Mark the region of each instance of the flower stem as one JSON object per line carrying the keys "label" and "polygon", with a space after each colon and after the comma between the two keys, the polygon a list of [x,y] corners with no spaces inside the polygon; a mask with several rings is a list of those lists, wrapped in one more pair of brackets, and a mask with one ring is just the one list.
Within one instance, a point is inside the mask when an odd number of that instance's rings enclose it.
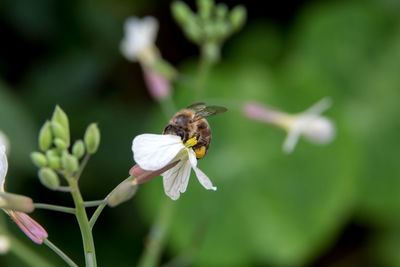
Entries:
{"label": "flower stem", "polygon": [[[99,216],[107,204],[107,201],[109,197],[114,191],[118,186],[117,186],[106,196],[100,205],[98,205],[98,206],[94,213],[90,219],[89,224],[91,229],[92,229]],[[132,176],[129,176],[120,183],[121,184],[125,182],[127,180],[132,179]]]}
{"label": "flower stem", "polygon": [[81,163],[77,172],[74,177],[75,177],[76,180],[79,180],[80,177],[90,158],[91,154],[87,153],[83,159]]}
{"label": "flower stem", "polygon": [[102,200],[86,201],[83,203],[85,207],[95,207],[100,205],[104,203],[105,201],[104,199]]}
{"label": "flower stem", "polygon": [[51,249],[70,266],[74,267],[78,267],[78,265],[74,262],[61,250],[51,242],[47,239],[44,239],[43,242],[46,245]]}
{"label": "flower stem", "polygon": [[46,260],[46,259],[39,255],[34,252],[31,248],[27,246],[22,242],[13,236],[12,235],[8,235],[11,244],[10,248],[12,253],[13,253],[29,266],[38,267],[47,267],[54,266]]}
{"label": "flower stem", "polygon": [[80,193],[78,185],[78,180],[73,177],[67,178],[70,187],[73,200],[75,204],[76,210],[76,216],[81,232],[83,243],[85,254],[85,258],[86,266],[93,266],[93,267],[97,266],[95,253],[95,249],[92,232],[84,205],[84,202]]}
{"label": "flower stem", "polygon": [[75,208],[66,207],[62,206],[55,205],[42,203],[34,203],[34,207],[37,209],[44,209],[56,211],[73,214],[77,213],[76,212]]}
{"label": "flower stem", "polygon": [[145,249],[142,254],[139,260],[138,267],[152,267],[157,265],[159,261],[166,239],[172,215],[174,208],[173,202],[169,199],[165,198],[162,203],[160,208],[156,219],[152,226],[149,234],[147,238],[146,243]]}
{"label": "flower stem", "polygon": [[196,97],[195,101],[200,101],[204,94],[204,89],[205,83],[210,72],[212,66],[212,62],[202,53],[200,57],[199,62],[197,73],[196,81],[194,87],[196,91]]}

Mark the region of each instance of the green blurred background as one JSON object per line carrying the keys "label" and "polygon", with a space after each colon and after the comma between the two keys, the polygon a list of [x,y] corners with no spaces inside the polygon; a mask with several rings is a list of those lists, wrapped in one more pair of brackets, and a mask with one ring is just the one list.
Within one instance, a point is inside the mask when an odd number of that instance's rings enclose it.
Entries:
{"label": "green blurred background", "polygon": [[[217,192],[205,191],[192,174],[187,192],[172,204],[176,207],[162,260],[162,265],[177,257],[186,257],[188,264],[196,266],[400,266],[400,167],[399,154],[400,108],[400,0],[363,0],[267,2],[254,1],[225,1],[228,7],[243,3],[248,9],[248,24],[224,44],[221,62],[216,65],[206,83],[204,102],[228,106],[230,112],[208,120],[213,130],[213,143],[206,157],[199,162],[199,166],[218,188]],[[129,168],[134,164],[130,147],[133,136],[143,133],[160,133],[167,123],[158,104],[151,99],[144,84],[139,65],[126,61],[119,52],[119,43],[123,35],[123,23],[126,17],[152,15],[161,21],[157,44],[165,59],[173,63],[189,79],[184,83],[176,83],[174,97],[177,107],[182,108],[194,102],[190,79],[196,75],[197,48],[185,39],[169,12],[169,1],[108,1],[2,0],[0,7],[0,129],[8,135],[11,142],[7,191],[28,195],[38,202],[73,205],[69,194],[53,192],[41,186],[29,157],[30,152],[37,149],[37,134],[43,122],[50,117],[56,103],[69,114],[73,139],[81,138],[87,125],[92,121],[98,122],[102,135],[101,148],[89,163],[81,180],[81,190],[86,200],[101,199],[127,175]],[[93,230],[99,266],[132,266],[137,262],[146,236],[165,194],[159,177],[143,185],[132,200],[114,209],[106,208]],[[332,144],[322,147],[314,146],[301,140],[292,155],[286,155],[280,150],[285,133],[267,125],[247,120],[240,111],[244,100],[254,100],[292,112],[302,111],[325,96],[331,96],[335,105],[325,114],[333,119],[337,127],[337,137]],[[38,209],[31,215],[47,229],[49,238],[81,265],[83,258],[79,229],[73,216]],[[46,247],[34,244],[10,221],[7,229],[33,249],[60,267],[64,263]],[[24,264],[11,253],[0,257],[1,266],[16,266]]]}

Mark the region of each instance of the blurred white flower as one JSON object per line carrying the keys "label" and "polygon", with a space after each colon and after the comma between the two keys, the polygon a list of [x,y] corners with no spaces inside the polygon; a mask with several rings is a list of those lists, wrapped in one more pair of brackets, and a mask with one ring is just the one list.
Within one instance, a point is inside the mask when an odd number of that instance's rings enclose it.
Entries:
{"label": "blurred white flower", "polygon": [[215,191],[217,188],[213,186],[210,180],[201,170],[197,168],[197,162],[196,155],[192,148],[197,143],[196,138],[190,139],[184,144],[179,136],[171,135],[143,134],[134,138],[132,146],[132,150],[134,154],[134,159],[139,166],[144,170],[153,171],[159,170],[172,163],[178,161],[178,163],[173,167],[161,174],[163,177],[164,190],[167,196],[176,201],[180,197],[180,193],[185,193],[192,168],[194,170],[199,181],[206,189]]}
{"label": "blurred white flower", "polygon": [[10,247],[10,243],[9,238],[5,235],[0,235],[0,255],[6,254],[9,251]]}
{"label": "blurred white flower", "polygon": [[[7,158],[6,153],[6,149],[4,145],[0,145],[0,202],[2,206],[7,205],[14,205],[19,206],[26,210],[30,212],[33,211],[34,207],[31,199],[26,197],[13,194],[6,193],[4,187],[8,166]],[[3,208],[3,211],[8,214],[11,218],[28,237],[34,242],[38,244],[42,244],[43,240],[48,237],[47,233],[40,224],[39,224],[30,217],[26,213]],[[11,201],[16,203],[7,203]]]}
{"label": "blurred white flower", "polygon": [[122,54],[129,60],[134,62],[139,61],[145,64],[153,61],[156,52],[155,45],[155,41],[159,26],[157,20],[153,17],[148,16],[141,19],[133,16],[126,19],[124,26],[125,35],[121,42],[120,47]]}
{"label": "blurred white flower", "polygon": [[256,103],[249,103],[245,105],[244,110],[246,116],[252,119],[268,123],[279,127],[285,129],[288,133],[283,145],[284,152],[291,153],[294,149],[301,135],[310,142],[312,143],[321,145],[330,143],[335,138],[335,127],[332,121],[320,115],[331,106],[331,100],[328,98],[324,98],[302,113],[296,114],[289,114],[266,107],[264,107]]}
{"label": "blurred white flower", "polygon": [[10,145],[8,138],[5,134],[5,133],[0,130],[0,145],[4,145],[7,152],[9,151]]}

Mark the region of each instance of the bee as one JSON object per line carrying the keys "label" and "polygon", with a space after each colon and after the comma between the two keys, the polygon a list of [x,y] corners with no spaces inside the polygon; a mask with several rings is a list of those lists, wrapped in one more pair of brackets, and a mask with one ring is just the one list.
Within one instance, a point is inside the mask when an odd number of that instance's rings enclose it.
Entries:
{"label": "bee", "polygon": [[205,118],[219,114],[227,111],[227,109],[223,107],[217,106],[207,106],[202,102],[191,105],[184,109],[177,112],[170,120],[168,125],[164,128],[163,134],[168,134],[180,136],[184,144],[188,140],[196,136],[197,143],[192,147],[196,155],[197,160],[204,157],[210,145],[211,141],[211,132],[209,124]]}

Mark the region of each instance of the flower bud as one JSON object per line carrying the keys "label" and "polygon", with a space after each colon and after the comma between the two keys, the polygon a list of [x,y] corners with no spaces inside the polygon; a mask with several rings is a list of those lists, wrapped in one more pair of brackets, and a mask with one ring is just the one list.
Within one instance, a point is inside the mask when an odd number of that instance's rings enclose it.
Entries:
{"label": "flower bud", "polygon": [[215,11],[216,13],[216,17],[220,20],[224,20],[228,12],[228,8],[227,8],[226,4],[222,3],[219,3],[216,7]]}
{"label": "flower bud", "polygon": [[64,111],[57,105],[53,113],[53,115],[51,120],[52,122],[56,122],[60,124],[65,130],[68,134],[69,136],[69,121],[68,117]]}
{"label": "flower bud", "polygon": [[85,146],[82,140],[77,140],[74,144],[72,148],[72,152],[74,156],[78,159],[82,158],[82,157],[85,153]]}
{"label": "flower bud", "polygon": [[46,168],[40,168],[38,175],[41,182],[44,186],[52,190],[56,190],[60,185],[59,177],[58,176],[52,169],[44,167]]}
{"label": "flower bud", "polygon": [[[46,152],[46,154],[48,165],[51,169],[58,170],[60,169],[61,165],[61,160],[59,156],[57,154],[53,153],[50,152],[50,150]],[[48,153],[49,151],[50,153]]]}
{"label": "flower bud", "polygon": [[213,0],[197,0],[198,13],[203,20],[208,20],[210,17],[213,10],[215,4]]}
{"label": "flower bud", "polygon": [[172,15],[177,22],[182,25],[184,25],[191,16],[193,16],[192,12],[188,6],[184,2],[180,1],[176,1],[171,4],[171,9]]}
{"label": "flower bud", "polygon": [[66,171],[70,173],[77,171],[79,167],[79,163],[77,158],[74,156],[68,153],[64,153],[61,158],[61,160],[62,168]]}
{"label": "flower bud", "polygon": [[107,199],[107,203],[109,206],[114,207],[132,198],[135,194],[137,190],[138,186],[137,184],[132,184],[132,179],[128,179],[120,184],[113,190],[111,194]]}
{"label": "flower bud", "polygon": [[31,198],[22,195],[14,194],[10,193],[0,192],[0,208],[14,210],[25,212],[31,212],[35,209],[34,208],[33,202]]}
{"label": "flower bud", "polygon": [[38,223],[25,213],[11,210],[12,211],[8,211],[9,214],[11,218],[26,235],[34,242],[38,244],[42,244],[43,243],[43,239],[47,239],[48,235],[45,229]]}
{"label": "flower bud", "polygon": [[51,128],[53,133],[55,137],[61,139],[65,144],[67,148],[69,145],[69,132],[67,132],[63,126],[60,123],[53,121],[51,123]]}
{"label": "flower bud", "polygon": [[57,148],[61,150],[65,150],[67,148],[67,144],[62,139],[58,138],[56,138],[55,140],[54,138],[54,143]]}
{"label": "flower bud", "polygon": [[96,123],[93,123],[89,125],[85,133],[84,138],[85,143],[86,147],[88,153],[93,154],[96,152],[99,146],[100,140],[100,132]]}
{"label": "flower bud", "polygon": [[233,29],[237,31],[238,30],[244,25],[247,17],[247,12],[245,7],[241,5],[238,5],[232,9],[229,15],[229,19],[231,24],[233,27]]}
{"label": "flower bud", "polygon": [[33,163],[38,167],[43,167],[47,166],[47,162],[48,163],[45,155],[39,152],[32,152],[30,156]]}
{"label": "flower bud", "polygon": [[39,134],[39,138],[38,143],[39,141],[39,147],[42,151],[46,151],[47,150],[51,147],[52,143],[52,137],[53,139],[50,123],[51,122],[47,121],[45,123],[40,130]]}
{"label": "flower bud", "polygon": [[187,36],[192,42],[196,43],[200,43],[203,37],[203,32],[201,28],[198,23],[197,24],[196,18],[189,18],[184,26],[184,30]]}

